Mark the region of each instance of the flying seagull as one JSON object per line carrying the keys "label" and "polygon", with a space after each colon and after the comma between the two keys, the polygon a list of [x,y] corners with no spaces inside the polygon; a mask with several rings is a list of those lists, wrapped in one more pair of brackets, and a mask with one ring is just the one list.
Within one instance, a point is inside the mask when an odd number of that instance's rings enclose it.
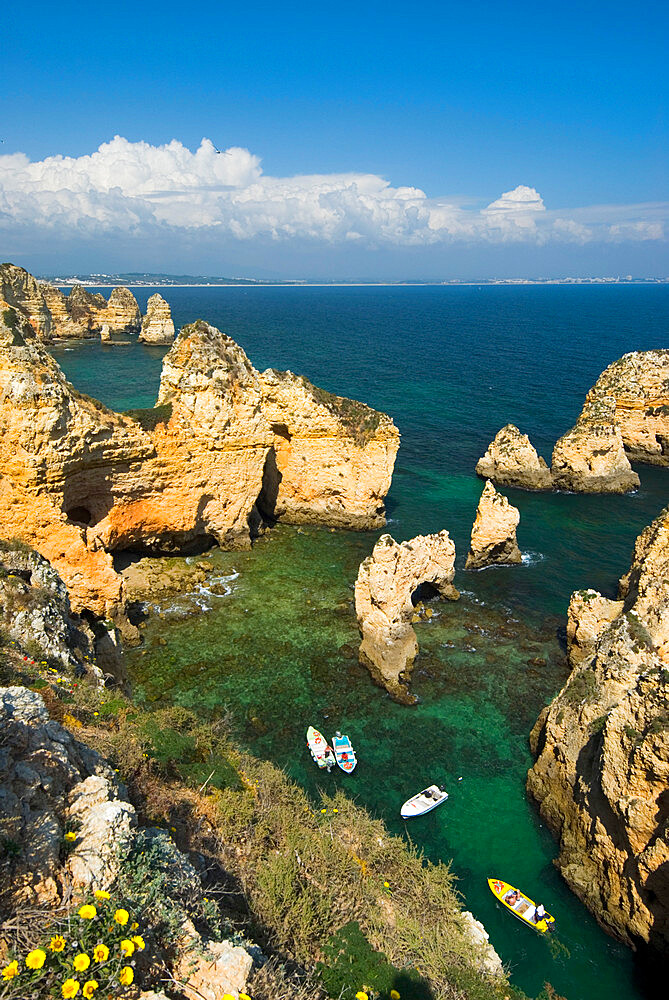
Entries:
{"label": "flying seagull", "polygon": [[214,146],[215,151],[217,154],[228,155],[232,155],[232,153],[226,150],[227,151],[222,151],[216,147]]}

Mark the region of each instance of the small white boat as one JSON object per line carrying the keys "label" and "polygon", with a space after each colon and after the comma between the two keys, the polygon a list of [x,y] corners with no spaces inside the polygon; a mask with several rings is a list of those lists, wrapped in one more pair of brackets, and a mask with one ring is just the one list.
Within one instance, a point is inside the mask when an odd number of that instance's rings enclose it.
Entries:
{"label": "small white boat", "polygon": [[336,761],[339,767],[347,773],[351,773],[355,768],[357,761],[355,753],[348,737],[337,731],[336,735],[332,739],[332,744]]}
{"label": "small white boat", "polygon": [[327,743],[324,736],[311,725],[307,731],[307,744],[313,759],[321,769],[325,768],[329,771],[335,763],[335,757],[331,747]]}
{"label": "small white boat", "polygon": [[437,785],[432,785],[409,799],[401,806],[401,816],[406,819],[422,815],[433,810],[448,799],[448,793],[441,789]]}

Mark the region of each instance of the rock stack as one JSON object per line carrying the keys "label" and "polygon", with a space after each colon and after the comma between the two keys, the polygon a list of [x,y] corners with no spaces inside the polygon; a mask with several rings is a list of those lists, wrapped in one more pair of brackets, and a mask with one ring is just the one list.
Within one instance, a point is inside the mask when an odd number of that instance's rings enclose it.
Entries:
{"label": "rock stack", "polygon": [[476,464],[476,473],[483,478],[490,479],[499,484],[530,490],[550,490],[552,486],[551,474],[545,461],[532,445],[528,436],[521,433],[515,425],[507,424],[497,434],[484,455]]}
{"label": "rock stack", "polygon": [[516,538],[516,530],[520,520],[520,514],[517,508],[511,505],[506,497],[497,491],[490,480],[487,480],[481,496],[471,534],[471,544],[466,563],[466,569],[479,569],[496,564],[520,564],[522,559]]}
{"label": "rock stack", "polygon": [[156,293],[149,298],[147,305],[147,311],[142,321],[139,340],[147,343],[161,345],[170,344],[174,341],[175,330],[169,305],[160,294]]}
{"label": "rock stack", "polygon": [[444,599],[457,600],[459,595],[452,582],[454,577],[455,547],[446,530],[435,534],[417,537],[399,544],[388,534],[382,535],[370,556],[361,563],[355,586],[355,607],[362,638],[359,650],[360,661],[368,667],[373,679],[387,690],[395,700],[408,704],[417,701],[408,688],[410,671],[418,651],[416,635],[411,623],[414,616],[412,596],[421,584],[430,584]]}

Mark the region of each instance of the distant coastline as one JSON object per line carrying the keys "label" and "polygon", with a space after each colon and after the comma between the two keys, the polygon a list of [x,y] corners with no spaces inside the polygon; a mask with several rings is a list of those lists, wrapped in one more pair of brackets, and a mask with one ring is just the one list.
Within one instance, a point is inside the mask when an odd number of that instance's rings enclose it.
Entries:
{"label": "distant coastline", "polygon": [[476,280],[450,280],[346,281],[316,281],[297,279],[278,280],[245,278],[220,278],[155,274],[138,275],[121,273],[100,275],[40,276],[37,280],[46,281],[59,287],[68,287],[77,284],[87,287],[112,288],[121,285],[128,287],[233,287],[237,288],[270,287],[441,287],[552,285],[669,285],[669,277],[602,277],[529,279],[525,278],[488,278]]}

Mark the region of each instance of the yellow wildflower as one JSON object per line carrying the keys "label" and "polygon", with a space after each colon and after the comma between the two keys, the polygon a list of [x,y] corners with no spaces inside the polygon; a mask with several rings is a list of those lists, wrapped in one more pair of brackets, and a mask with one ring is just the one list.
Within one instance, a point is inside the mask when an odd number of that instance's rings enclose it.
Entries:
{"label": "yellow wildflower", "polygon": [[18,963],[15,959],[14,961],[10,962],[7,966],[3,968],[2,973],[3,980],[7,981],[10,980],[19,974],[19,968]]}
{"label": "yellow wildflower", "polygon": [[119,974],[119,980],[122,986],[128,986],[133,983],[134,975],[133,969],[129,966],[124,966],[121,970]]}
{"label": "yellow wildflower", "polygon": [[84,904],[78,911],[78,915],[83,919],[93,919],[96,915],[97,911],[95,906],[91,904]]}
{"label": "yellow wildflower", "polygon": [[397,990],[393,989],[390,992],[390,1000],[400,1000],[400,994]]}
{"label": "yellow wildflower", "polygon": [[73,961],[73,965],[77,972],[82,972],[87,970],[90,965],[90,958],[87,954],[83,953],[78,953],[75,957]]}
{"label": "yellow wildflower", "polygon": [[322,808],[320,811],[321,813],[325,813],[327,812],[326,808]]}
{"label": "yellow wildflower", "polygon": [[99,900],[107,900],[111,898],[109,892],[102,890],[96,890],[93,895]]}
{"label": "yellow wildflower", "polygon": [[135,921],[134,920],[131,924],[131,930],[137,930],[139,926],[139,924]]}
{"label": "yellow wildflower", "polygon": [[61,988],[62,997],[66,1000],[70,1000],[76,996],[79,991],[80,986],[79,982],[69,977],[63,984]]}
{"label": "yellow wildflower", "polygon": [[385,889],[386,888],[390,888],[390,885],[388,881],[384,881],[383,885]]}
{"label": "yellow wildflower", "polygon": [[115,911],[114,915],[114,919],[119,925],[124,926],[126,925],[129,919],[129,915],[128,911],[122,908],[120,908]]}
{"label": "yellow wildflower", "polygon": [[64,838],[67,842],[74,842],[76,839],[76,833],[70,831],[70,832],[65,833]]}
{"label": "yellow wildflower", "polygon": [[356,1000],[369,1000],[368,995],[366,992],[361,990],[362,991],[359,991],[355,994]]}
{"label": "yellow wildflower", "polygon": [[235,1000],[234,996],[228,993],[224,994],[221,1000]]}
{"label": "yellow wildflower", "polygon": [[125,957],[131,957],[135,950],[135,946],[133,942],[129,939],[125,939],[120,942],[120,947]]}
{"label": "yellow wildflower", "polygon": [[50,950],[54,952],[61,952],[64,950],[66,942],[65,938],[61,935],[57,935],[52,937],[49,945]]}
{"label": "yellow wildflower", "polygon": [[145,943],[143,937],[140,935],[134,935],[131,939],[138,951],[143,951],[145,948]]}
{"label": "yellow wildflower", "polygon": [[28,954],[25,959],[26,965],[29,969],[37,970],[42,968],[46,959],[46,952],[41,949],[35,949]]}
{"label": "yellow wildflower", "polygon": [[238,995],[238,1000],[251,1000],[250,996],[244,992],[240,992]]}
{"label": "yellow wildflower", "polygon": [[333,811],[334,813],[338,813],[338,808],[334,808]]}
{"label": "yellow wildflower", "polygon": [[97,990],[99,985],[96,980],[89,980],[83,985],[82,993],[86,1000],[91,1000],[95,991]]}
{"label": "yellow wildflower", "polygon": [[93,950],[93,956],[95,961],[99,963],[107,961],[109,954],[109,949],[107,945],[101,943],[95,946]]}

